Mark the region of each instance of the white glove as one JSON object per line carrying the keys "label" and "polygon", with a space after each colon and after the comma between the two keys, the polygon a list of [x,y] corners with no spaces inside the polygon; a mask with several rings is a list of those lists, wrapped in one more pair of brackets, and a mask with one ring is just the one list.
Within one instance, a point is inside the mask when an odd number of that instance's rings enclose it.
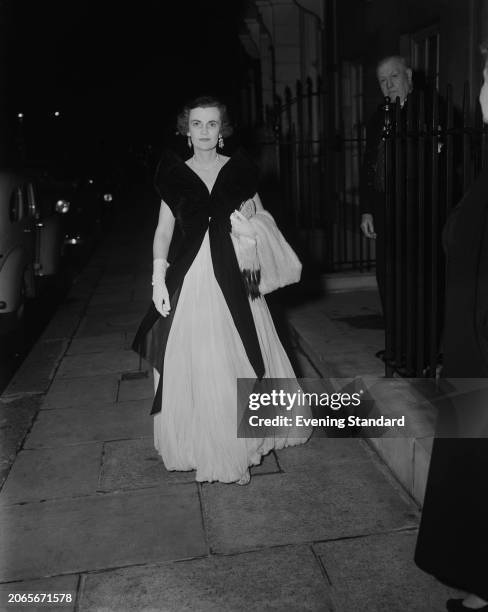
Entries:
{"label": "white glove", "polygon": [[165,280],[166,271],[169,265],[165,259],[153,259],[153,270],[152,281],[153,291],[152,300],[158,312],[165,318],[170,313],[170,305],[169,296]]}

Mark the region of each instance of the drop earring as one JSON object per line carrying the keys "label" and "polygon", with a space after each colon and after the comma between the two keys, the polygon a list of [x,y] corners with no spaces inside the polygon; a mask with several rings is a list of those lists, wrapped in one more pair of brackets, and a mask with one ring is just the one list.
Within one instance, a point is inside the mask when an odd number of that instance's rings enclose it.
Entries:
{"label": "drop earring", "polygon": [[187,141],[188,146],[191,150],[192,147],[192,143],[191,138],[192,137],[188,136]]}
{"label": "drop earring", "polygon": [[221,149],[225,148],[224,147],[224,142],[223,138],[221,134],[219,134],[218,141],[218,147]]}

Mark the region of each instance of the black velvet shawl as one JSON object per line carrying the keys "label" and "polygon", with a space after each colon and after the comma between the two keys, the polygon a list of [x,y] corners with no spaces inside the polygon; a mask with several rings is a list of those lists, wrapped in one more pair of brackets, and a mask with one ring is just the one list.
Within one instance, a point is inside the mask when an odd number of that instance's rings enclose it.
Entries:
{"label": "black velvet shawl", "polygon": [[[211,192],[197,174],[190,169],[187,164],[173,153],[165,152],[156,171],[155,184],[161,198],[171,209],[182,237],[179,247],[167,271],[166,282],[170,298],[171,312],[167,317],[162,317],[157,311],[152,302],[136,334],[132,348],[162,374],[166,345],[184,278],[199,250],[208,228],[212,261],[215,277],[221,289],[251,365],[260,380],[264,375],[264,364],[244,283],[230,236],[230,215],[244,201],[254,196],[257,190],[257,168],[242,151],[237,151],[221,169]],[[151,414],[161,410],[162,385],[161,375]]]}

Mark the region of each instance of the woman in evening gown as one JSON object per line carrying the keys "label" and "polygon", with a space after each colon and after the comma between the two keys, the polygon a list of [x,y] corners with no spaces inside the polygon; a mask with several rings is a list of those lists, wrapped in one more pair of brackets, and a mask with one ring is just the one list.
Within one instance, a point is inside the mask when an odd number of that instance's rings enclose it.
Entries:
{"label": "woman in evening gown", "polygon": [[[154,416],[154,444],[168,470],[196,470],[196,480],[246,484],[249,480],[249,467],[260,463],[263,456],[272,450],[306,442],[311,433],[310,428],[289,428],[278,436],[255,438],[237,437],[237,378],[294,378],[295,374],[277,334],[264,298],[246,291],[246,284],[238,262],[231,235],[253,243],[257,237],[252,224],[239,210],[243,203],[252,199],[257,212],[263,209],[257,192],[257,173],[254,165],[240,150],[230,158],[216,151],[231,130],[225,108],[216,98],[199,98],[184,109],[178,120],[179,132],[186,136],[194,154],[185,162],[168,152],[161,160],[156,175],[156,185],[162,200],[158,225],[154,236],[153,301],[136,335],[133,346],[154,367],[155,395],[152,412]],[[167,263],[168,250],[176,230],[180,233],[179,246],[171,264]]]}

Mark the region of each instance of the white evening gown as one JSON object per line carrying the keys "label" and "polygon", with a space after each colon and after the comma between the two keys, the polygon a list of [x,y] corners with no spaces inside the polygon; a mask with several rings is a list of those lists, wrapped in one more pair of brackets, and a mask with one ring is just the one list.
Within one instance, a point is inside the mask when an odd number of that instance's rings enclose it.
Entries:
{"label": "white evening gown", "polygon": [[[196,481],[210,481],[233,482],[244,476],[249,466],[259,464],[262,456],[271,450],[304,443],[312,432],[306,428],[287,428],[288,438],[237,438],[237,417],[236,378],[256,378],[220,287],[215,278],[212,265],[208,230],[201,247],[184,280],[167,343],[164,361],[162,403],[161,411],[154,416],[154,443],[168,470],[196,470]],[[265,299],[249,300],[265,365],[265,377],[294,378],[295,374],[277,334]],[[309,414],[306,408],[302,413]]]}
{"label": "white evening gown", "polygon": [[[259,464],[263,456],[271,450],[305,443],[311,435],[312,428],[286,428],[287,437],[257,438],[237,438],[237,378],[256,378],[213,270],[208,229],[199,251],[185,277],[169,334],[165,351],[161,411],[154,416],[154,443],[167,469],[181,471],[196,470],[196,481],[236,482],[247,474],[249,466]],[[265,367],[265,377],[295,379],[294,371],[277,334],[265,299],[249,300]],[[309,407],[301,407],[300,413],[311,417]],[[286,415],[294,417],[293,409]],[[213,185],[206,184],[210,192]]]}

